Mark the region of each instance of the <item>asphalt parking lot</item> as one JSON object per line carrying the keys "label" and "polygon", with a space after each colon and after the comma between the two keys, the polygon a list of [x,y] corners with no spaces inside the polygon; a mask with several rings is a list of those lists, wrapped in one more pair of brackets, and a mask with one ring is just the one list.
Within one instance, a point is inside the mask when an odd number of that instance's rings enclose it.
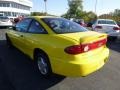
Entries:
{"label": "asphalt parking lot", "polygon": [[118,40],[117,42],[109,41],[107,45],[110,49],[110,58],[103,68],[96,72],[86,77],[73,78],[60,76],[56,75],[55,76],[48,79],[46,79],[40,76],[36,70],[34,66],[32,61],[26,56],[18,50],[14,48],[12,49],[7,48],[5,39],[4,35],[5,31],[4,29],[0,29],[0,69],[0,90],[47,90],[45,89],[50,90],[120,90],[120,43]]}

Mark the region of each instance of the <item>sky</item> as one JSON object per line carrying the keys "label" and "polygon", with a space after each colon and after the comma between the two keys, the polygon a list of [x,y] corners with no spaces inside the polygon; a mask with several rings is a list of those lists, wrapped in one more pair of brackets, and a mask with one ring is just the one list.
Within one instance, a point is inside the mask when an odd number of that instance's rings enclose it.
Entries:
{"label": "sky", "polygon": [[[68,9],[67,0],[47,0],[47,13],[60,16],[60,15],[64,14],[67,10]],[[96,14],[99,15],[107,13],[114,11],[114,9],[120,9],[120,0],[97,0]],[[31,11],[35,11],[44,12],[45,10],[44,4],[44,0],[31,0],[33,3],[33,9],[32,7]],[[96,0],[83,0],[83,10],[87,11],[91,11],[95,12],[95,4]]]}

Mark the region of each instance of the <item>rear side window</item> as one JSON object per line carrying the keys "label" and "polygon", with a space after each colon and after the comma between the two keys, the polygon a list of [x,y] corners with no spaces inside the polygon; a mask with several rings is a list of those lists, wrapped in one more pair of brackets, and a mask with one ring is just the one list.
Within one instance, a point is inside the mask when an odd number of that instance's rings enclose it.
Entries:
{"label": "rear side window", "polygon": [[44,18],[42,19],[55,33],[59,34],[70,33],[82,32],[87,31],[87,29],[74,22],[68,20],[63,18]]}
{"label": "rear side window", "polygon": [[16,30],[22,32],[27,32],[29,26],[32,20],[33,19],[30,19],[26,18],[28,19],[23,19],[23,20],[16,24]]}
{"label": "rear side window", "polygon": [[46,34],[47,33],[43,27],[42,27],[38,21],[33,20],[28,31],[28,32],[33,33],[37,33]]}

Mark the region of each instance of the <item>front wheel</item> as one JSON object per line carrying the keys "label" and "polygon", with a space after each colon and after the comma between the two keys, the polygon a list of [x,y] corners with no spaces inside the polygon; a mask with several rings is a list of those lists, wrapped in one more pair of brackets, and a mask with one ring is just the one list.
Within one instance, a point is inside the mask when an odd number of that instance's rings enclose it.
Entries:
{"label": "front wheel", "polygon": [[41,75],[47,77],[51,75],[52,73],[51,66],[48,58],[45,54],[41,53],[36,53],[35,56],[36,65]]}

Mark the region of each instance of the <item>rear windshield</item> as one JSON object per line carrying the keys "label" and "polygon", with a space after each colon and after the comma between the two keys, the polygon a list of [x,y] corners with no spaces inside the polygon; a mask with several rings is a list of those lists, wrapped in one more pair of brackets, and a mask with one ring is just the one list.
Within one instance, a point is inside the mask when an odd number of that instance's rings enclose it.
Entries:
{"label": "rear windshield", "polygon": [[58,34],[71,33],[81,32],[88,31],[87,29],[74,22],[71,21],[63,18],[43,18],[42,20],[56,33]]}
{"label": "rear windshield", "polygon": [[115,22],[114,21],[104,20],[100,20],[99,19],[98,24],[108,24],[115,25]]}

